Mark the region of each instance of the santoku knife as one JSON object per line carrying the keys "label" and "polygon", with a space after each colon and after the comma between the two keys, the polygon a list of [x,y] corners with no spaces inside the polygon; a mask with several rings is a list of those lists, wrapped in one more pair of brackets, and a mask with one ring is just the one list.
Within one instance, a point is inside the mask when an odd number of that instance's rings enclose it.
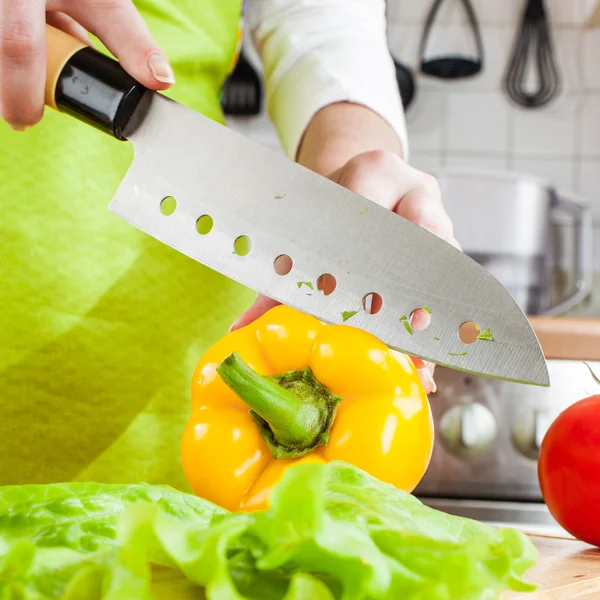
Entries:
{"label": "santoku knife", "polygon": [[[550,384],[544,355],[529,321],[504,287],[476,262],[432,234],[397,215],[159,93],[150,91],[128,75],[118,62],[47,25],[48,49],[46,104],[133,144],[136,156],[109,207],[112,212],[172,248],[253,289],[329,323],[344,323],[369,331],[392,348],[447,367],[494,378],[539,385]],[[460,340],[458,330],[464,322],[475,322],[485,334],[469,345]],[[424,307],[431,314],[431,323],[425,330],[414,331],[409,323],[412,311]],[[319,282],[335,283],[334,292],[325,295]]]}

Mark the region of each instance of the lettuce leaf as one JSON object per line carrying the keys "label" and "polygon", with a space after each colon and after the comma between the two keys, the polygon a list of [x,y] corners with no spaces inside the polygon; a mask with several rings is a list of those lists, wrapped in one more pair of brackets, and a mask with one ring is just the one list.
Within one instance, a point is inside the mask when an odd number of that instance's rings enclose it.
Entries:
{"label": "lettuce leaf", "polygon": [[326,465],[308,464],[290,468],[274,491],[269,511],[252,514],[232,514],[202,499],[165,486],[82,484],[11,486],[0,489],[0,600],[98,599],[129,600],[159,598],[203,598],[210,600],[384,600],[400,598],[409,600],[492,599],[505,589],[525,591],[535,589],[520,578],[537,560],[537,550],[525,535],[513,530],[492,528],[477,522],[445,514],[426,507],[414,497],[379,481],[349,464],[336,462]]}

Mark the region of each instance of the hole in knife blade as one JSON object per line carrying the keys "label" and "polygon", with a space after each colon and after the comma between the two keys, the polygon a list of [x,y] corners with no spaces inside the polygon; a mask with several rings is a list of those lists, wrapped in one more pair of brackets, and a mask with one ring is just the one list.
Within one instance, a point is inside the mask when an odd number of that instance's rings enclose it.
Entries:
{"label": "hole in knife blade", "polygon": [[197,219],[196,224],[196,229],[199,234],[203,235],[207,235],[212,230],[214,223],[213,218],[209,215],[203,215]]}
{"label": "hole in knife blade", "polygon": [[364,296],[362,304],[363,308],[367,313],[372,315],[376,314],[381,310],[383,303],[382,297],[377,293],[372,292]]}
{"label": "hole in knife blade", "polygon": [[430,326],[431,322],[431,313],[426,310],[422,308],[417,308],[411,312],[408,320],[413,330],[417,331],[421,331],[426,329]]}
{"label": "hole in knife blade", "polygon": [[249,237],[245,235],[237,237],[234,243],[234,252],[239,256],[246,256],[250,252],[251,248],[251,241]]}
{"label": "hole in knife blade", "polygon": [[466,344],[471,344],[477,341],[479,335],[481,330],[478,324],[474,322],[470,321],[466,321],[459,327],[458,332],[458,336],[461,341]]}
{"label": "hole in knife blade", "polygon": [[317,289],[327,296],[331,294],[335,291],[337,284],[336,278],[332,274],[326,273],[320,276],[317,281]]}
{"label": "hole in knife blade", "polygon": [[167,196],[161,200],[160,206],[160,210],[163,215],[168,216],[172,215],[175,211],[177,206],[177,200],[172,196]]}
{"label": "hole in knife blade", "polygon": [[291,257],[285,254],[282,254],[275,259],[274,264],[274,270],[278,275],[283,276],[289,274],[293,266],[293,262]]}

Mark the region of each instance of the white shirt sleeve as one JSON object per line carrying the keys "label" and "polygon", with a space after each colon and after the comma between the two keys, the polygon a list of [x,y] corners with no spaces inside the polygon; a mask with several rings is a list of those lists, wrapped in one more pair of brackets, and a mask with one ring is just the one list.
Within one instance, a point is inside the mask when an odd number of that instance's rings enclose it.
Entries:
{"label": "white shirt sleeve", "polygon": [[394,63],[387,47],[386,29],[385,0],[248,0],[247,19],[250,34],[263,64],[264,76],[266,84],[268,113],[277,130],[285,153],[294,159],[304,132],[311,119],[322,108],[333,103],[345,101],[366,106],[384,118],[398,135],[403,149],[404,159],[408,158],[408,143],[403,108],[395,77]]}

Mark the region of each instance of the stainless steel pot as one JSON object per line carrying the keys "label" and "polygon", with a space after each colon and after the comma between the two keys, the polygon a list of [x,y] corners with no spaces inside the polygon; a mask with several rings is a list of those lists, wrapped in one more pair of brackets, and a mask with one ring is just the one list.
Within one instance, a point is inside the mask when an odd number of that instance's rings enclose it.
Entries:
{"label": "stainless steel pot", "polygon": [[[592,212],[587,202],[573,194],[559,193],[549,183],[534,177],[515,173],[466,169],[441,169],[433,173],[440,185],[446,208],[455,226],[455,234],[466,253],[480,263],[505,286],[526,314],[556,315],[563,314],[582,302],[590,292],[593,277],[592,228]],[[556,293],[557,283],[568,281],[568,288]],[[556,278],[556,270],[568,271],[566,277]]]}

